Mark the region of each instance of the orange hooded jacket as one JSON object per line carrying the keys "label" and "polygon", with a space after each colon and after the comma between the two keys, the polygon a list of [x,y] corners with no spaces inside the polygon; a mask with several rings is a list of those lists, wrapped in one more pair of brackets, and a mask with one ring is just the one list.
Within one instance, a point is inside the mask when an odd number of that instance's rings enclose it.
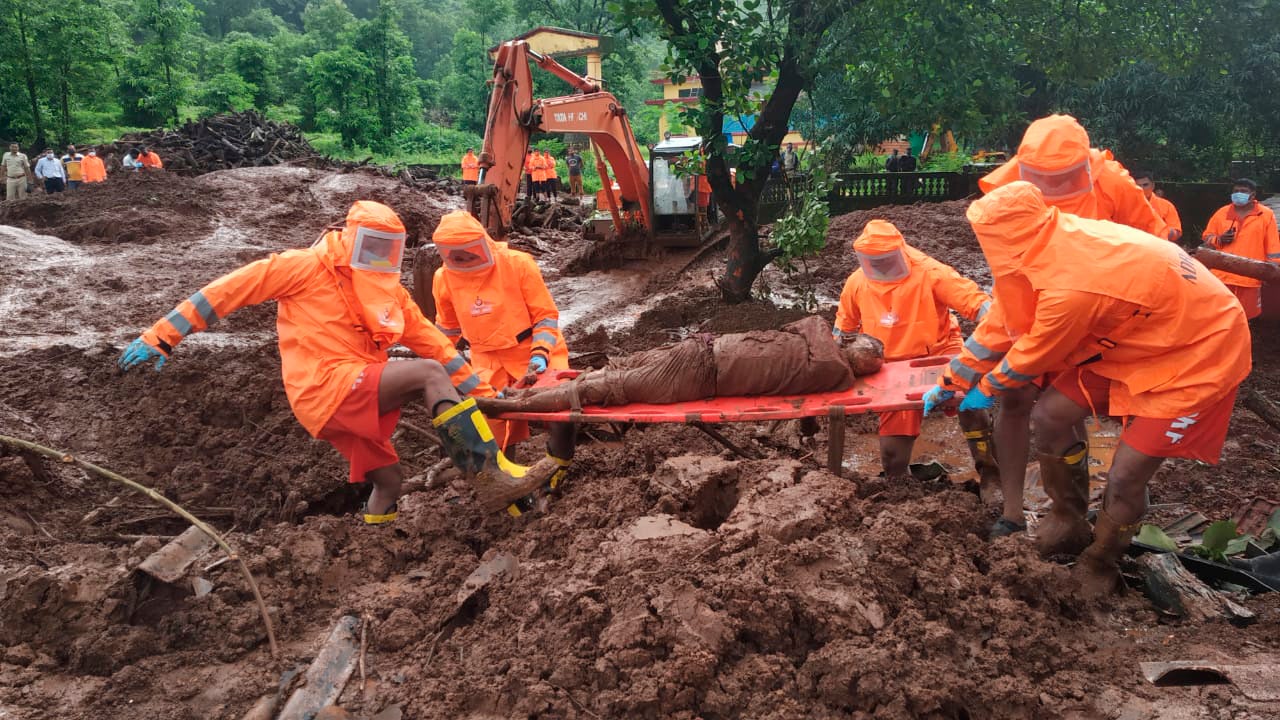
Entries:
{"label": "orange hooded jacket", "polygon": [[1166,234],[1163,236],[1172,241],[1176,242],[1183,232],[1181,220],[1176,208],[1171,201],[1153,193],[1148,199],[1152,208],[1166,225]]}
{"label": "orange hooded jacket", "polygon": [[894,225],[884,220],[871,220],[853,244],[855,251],[864,255],[885,255],[899,251],[905,259],[909,272],[903,279],[891,282],[876,281],[869,278],[861,267],[853,272],[842,289],[834,329],[837,335],[861,332],[875,337],[884,343],[885,360],[892,361],[958,352],[961,339],[960,327],[948,309],[954,309],[967,319],[978,320],[984,316],[990,304],[990,297],[972,281],[963,277],[951,267],[932,258],[907,243]]}
{"label": "orange hooded jacket", "polygon": [[106,170],[103,160],[95,154],[85,156],[82,162],[83,181],[87,183],[102,182],[106,180]]}
{"label": "orange hooded jacket", "polygon": [[[1241,218],[1233,205],[1229,204],[1216,211],[1205,228],[1204,240],[1220,251],[1264,262],[1280,263],[1280,237],[1277,233],[1277,222],[1271,209],[1254,201],[1254,207]],[[1244,288],[1259,287],[1263,284],[1259,280],[1214,269],[1212,273],[1226,284]],[[1234,227],[1236,231],[1235,240],[1226,246],[1217,245],[1217,237]]]}
{"label": "orange hooded jacket", "polygon": [[462,179],[465,181],[478,181],[479,173],[479,166],[478,159],[473,152],[467,152],[463,157],[461,161]]}
{"label": "orange hooded jacket", "polygon": [[1110,415],[1175,418],[1206,408],[1226,395],[1248,375],[1251,365],[1250,333],[1242,310],[1233,293],[1176,245],[1121,225],[1077,217],[1047,205],[1038,189],[1029,183],[1017,181],[971,204],[967,214],[991,267],[995,281],[996,306],[1006,311],[999,317],[994,309],[987,322],[1001,322],[1013,341],[1005,348],[985,348],[980,367],[982,392],[993,395],[1024,385],[1045,372],[1083,365],[1096,374],[1111,380]]}
{"label": "orange hooded jacket", "polygon": [[145,168],[163,169],[163,163],[158,155],[153,151],[143,154],[138,154],[137,159]]}
{"label": "orange hooded jacket", "polygon": [[[313,436],[317,436],[352,388],[352,384],[368,364],[388,362],[387,347],[398,341],[422,357],[442,363],[461,394],[493,395],[493,390],[478,377],[452,344],[424,317],[406,290],[398,284],[398,273],[382,273],[395,280],[390,291],[382,284],[358,289],[360,271],[350,268],[355,233],[360,226],[393,232],[404,232],[403,224],[388,206],[361,200],[352,206],[344,229],[328,232],[309,249],[289,250],[249,264],[211,282],[182,303],[143,334],[144,340],[155,347],[176,346],[186,335],[203,330],[240,308],[274,299],[278,304],[277,330],[285,391],[296,418]],[[368,328],[375,324],[383,340],[379,342]]]}
{"label": "orange hooded jacket", "polygon": [[1022,178],[1021,164],[1045,171],[1060,171],[1087,162],[1092,184],[1091,190],[1075,197],[1051,202],[1055,207],[1081,217],[1117,222],[1165,238],[1167,234],[1165,223],[1152,208],[1144,194],[1121,164],[1112,159],[1110,153],[1091,148],[1088,134],[1075,118],[1067,115],[1053,115],[1034,121],[1027,129],[1016,155],[1006,163],[979,180],[979,186],[985,194]]}
{"label": "orange hooded jacket", "polygon": [[540,152],[535,151],[530,162],[533,178],[535,182],[544,182],[546,179],[546,174],[545,159]]}
{"label": "orange hooded jacket", "polygon": [[482,243],[481,249],[492,259],[491,265],[475,271],[463,272],[444,266],[435,271],[433,291],[437,309],[436,325],[444,335],[455,341],[465,337],[470,344],[472,360],[483,378],[498,389],[524,376],[531,357],[536,354],[547,358],[549,368],[568,369],[568,351],[559,328],[559,312],[532,257],[493,240],[478,221],[466,211],[454,211],[443,217],[432,238],[443,256],[452,249]]}

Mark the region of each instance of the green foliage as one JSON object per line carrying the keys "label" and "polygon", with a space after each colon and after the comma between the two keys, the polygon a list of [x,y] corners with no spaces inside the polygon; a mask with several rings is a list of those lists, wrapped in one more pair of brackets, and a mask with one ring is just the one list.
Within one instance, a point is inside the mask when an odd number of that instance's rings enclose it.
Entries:
{"label": "green foliage", "polygon": [[[1203,558],[1225,563],[1229,557],[1244,553],[1250,545],[1265,550],[1274,546],[1280,533],[1280,509],[1271,515],[1265,528],[1257,537],[1249,534],[1239,535],[1235,520],[1223,520],[1212,523],[1203,534],[1200,543],[1187,546],[1186,551]],[[1178,552],[1178,546],[1163,530],[1154,525],[1144,524],[1135,538],[1139,542],[1171,552]]]}
{"label": "green foliage", "polygon": [[1178,546],[1161,528],[1155,525],[1147,524],[1143,524],[1135,537],[1138,542],[1170,552],[1178,553]]}
{"label": "green foliage", "polygon": [[276,96],[276,77],[278,72],[274,48],[266,41],[252,37],[239,37],[227,44],[226,69],[227,73],[234,73],[252,88],[251,104],[255,107],[263,111],[275,102]]}
{"label": "green foliage", "polygon": [[939,152],[930,154],[928,158],[919,166],[919,171],[926,172],[961,172],[970,162],[970,155],[963,152],[943,153]]}
{"label": "green foliage", "polygon": [[774,262],[793,282],[798,278],[801,290],[801,302],[805,312],[814,312],[817,308],[816,288],[808,265],[808,259],[818,254],[826,246],[826,236],[830,218],[829,208],[826,200],[830,190],[830,183],[824,174],[816,173],[788,187],[789,207],[787,214],[775,222],[771,240],[778,252]]}
{"label": "green foliage", "polygon": [[318,53],[311,58],[308,64],[310,87],[319,111],[316,118],[318,127],[338,133],[342,139],[342,146],[347,149],[360,145],[369,145],[376,137],[372,130],[378,121],[369,104],[366,89],[373,81],[373,74],[367,64],[367,56],[351,47],[343,45],[337,49]]}
{"label": "green foliage", "polygon": [[432,117],[462,130],[478,134],[483,134],[488,110],[490,88],[487,83],[491,79],[492,68],[483,39],[478,33],[466,29],[455,32],[449,54],[437,67],[436,81],[438,90],[434,94],[434,105]]}
{"label": "green foliage", "polygon": [[482,137],[466,132],[427,123],[422,123],[399,131],[395,137],[395,146],[398,153],[426,155],[432,157],[446,158],[445,162],[458,161],[468,148],[474,148],[478,150],[482,143]]}
{"label": "green foliage", "polygon": [[202,83],[199,99],[200,103],[214,112],[240,111],[253,106],[256,87],[234,72],[223,72]]}

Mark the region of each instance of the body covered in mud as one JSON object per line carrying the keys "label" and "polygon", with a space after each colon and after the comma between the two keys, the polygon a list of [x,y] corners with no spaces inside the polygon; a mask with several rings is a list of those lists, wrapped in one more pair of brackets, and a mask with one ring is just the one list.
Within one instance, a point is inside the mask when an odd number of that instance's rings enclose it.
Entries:
{"label": "body covered in mud", "polygon": [[573,381],[553,387],[525,390],[514,398],[483,400],[484,409],[495,412],[548,412],[568,409],[578,404],[612,406],[634,403],[669,404],[721,396],[792,395],[845,390],[852,385],[854,377],[877,372],[883,363],[883,344],[868,335],[852,336],[842,346],[833,337],[829,323],[813,315],[775,330],[730,334],[718,337],[699,335],[680,342],[621,358],[603,369],[582,374]]}

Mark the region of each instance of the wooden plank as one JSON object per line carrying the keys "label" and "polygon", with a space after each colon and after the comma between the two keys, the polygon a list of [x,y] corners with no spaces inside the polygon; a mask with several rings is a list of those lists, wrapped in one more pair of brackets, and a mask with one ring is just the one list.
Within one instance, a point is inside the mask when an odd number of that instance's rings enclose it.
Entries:
{"label": "wooden plank", "polygon": [[340,618],[328,637],[322,649],[309,668],[305,677],[306,684],[293,693],[276,720],[308,720],[323,708],[336,703],[355,669],[358,657],[359,640],[358,633],[359,620],[356,616],[348,615]]}
{"label": "wooden plank", "polygon": [[167,583],[172,583],[180,579],[195,560],[215,546],[215,541],[198,528],[193,526],[142,561],[137,569]]}

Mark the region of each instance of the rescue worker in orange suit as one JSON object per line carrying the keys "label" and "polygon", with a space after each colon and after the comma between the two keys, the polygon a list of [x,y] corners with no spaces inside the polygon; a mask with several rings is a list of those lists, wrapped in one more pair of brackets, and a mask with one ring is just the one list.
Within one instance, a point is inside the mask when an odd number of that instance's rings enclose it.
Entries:
{"label": "rescue worker in orange suit", "polygon": [[[558,324],[559,313],[533,257],[492,239],[478,220],[465,211],[455,211],[443,216],[432,237],[444,263],[434,274],[432,289],[437,311],[436,326],[451,342],[468,341],[472,362],[481,380],[500,391],[512,386],[530,386],[548,369],[568,370],[569,353]],[[546,457],[560,468],[549,484],[554,491],[563,479],[574,453],[574,427],[570,424],[553,424],[550,428]],[[493,421],[494,432],[502,449],[528,437],[528,428],[525,422]],[[515,515],[523,509],[519,504],[508,509]]]}
{"label": "rescue worker in orange suit", "polygon": [[532,162],[534,184],[537,199],[542,200],[546,200],[546,175],[545,160],[541,152],[534,150]]}
{"label": "rescue worker in orange suit", "polygon": [[[960,410],[989,408],[995,396],[1009,393],[1050,371],[1062,370],[1034,407],[1033,421],[1042,480],[1053,505],[1038,530],[1040,550],[1047,555],[1080,553],[1075,570],[1086,595],[1099,596],[1118,587],[1118,563],[1146,510],[1147,484],[1166,456],[1218,463],[1238,385],[1251,368],[1251,335],[1243,311],[1229,289],[1173,243],[1117,224],[1080,218],[1048,205],[1037,187],[1021,181],[995,191],[970,206],[967,214],[994,275],[996,305],[1005,308],[1003,321],[1016,339],[1004,352],[986,358],[977,369],[984,375],[960,404]],[[1089,478],[1083,445],[1072,428],[1088,416],[1100,413],[1126,419],[1109,475],[1105,496],[1091,534],[1086,518]]]}
{"label": "rescue worker in orange suit", "polygon": [[[1258,203],[1256,198],[1257,184],[1248,178],[1242,178],[1233,182],[1231,203],[1217,210],[1207,224],[1202,238],[1205,244],[1219,251],[1263,262],[1280,263],[1280,238],[1277,234],[1277,223],[1272,210]],[[1251,320],[1259,316],[1262,310],[1261,281],[1220,270],[1212,271],[1236,296],[1244,307],[1247,318]]]}
{"label": "rescue worker in orange suit", "polygon": [[461,160],[462,181],[463,185],[473,185],[477,184],[479,176],[479,164],[477,156],[474,153],[474,149],[469,147]]}
{"label": "rescue worker in orange suit", "polygon": [[[240,308],[270,300],[277,300],[279,347],[286,394],[295,416],[309,433],[332,444],[350,463],[350,483],[371,482],[373,489],[362,512],[365,523],[378,524],[395,520],[403,475],[391,438],[404,403],[424,398],[454,466],[474,479],[479,498],[486,508],[497,509],[545,484],[557,467],[552,462],[526,468],[508,461],[495,443],[485,419],[468,394],[493,394],[453,346],[421,313],[399,280],[406,230],[396,213],[383,204],[359,200],[349,209],[345,225],[327,232],[310,248],[285,251],[242,267],[204,286],[130,344],[118,363],[125,370],[154,360],[159,371],[183,337],[205,329]],[[419,360],[388,362],[387,349],[399,342],[420,355]]]}
{"label": "rescue worker in orange suit", "polygon": [[[884,360],[890,362],[959,352],[963,339],[952,309],[971,321],[981,320],[990,305],[990,297],[955,270],[907,244],[898,229],[888,221],[872,219],[852,245],[860,266],[848,279],[841,293],[833,333],[839,340],[862,332],[884,343]],[[890,479],[909,478],[908,469],[915,438],[920,434],[922,414],[918,409],[879,413],[880,456],[885,476]],[[981,494],[985,502],[994,502],[1000,479],[993,448],[990,419],[985,412],[963,413],[959,419],[980,477]]]}
{"label": "rescue worker in orange suit", "polygon": [[141,151],[137,157],[137,161],[140,162],[142,167],[149,169],[163,169],[163,163],[158,155],[147,147],[143,147]]}
{"label": "rescue worker in orange suit", "polygon": [[106,180],[106,170],[103,160],[97,154],[96,149],[90,148],[82,161],[83,182],[90,183],[102,182]]}
{"label": "rescue worker in orange suit", "polygon": [[[1108,152],[1091,148],[1087,132],[1071,115],[1052,115],[1032,122],[1025,133],[1015,157],[978,181],[984,193],[1018,180],[1028,181],[1040,188],[1048,204],[1079,216],[1124,224],[1166,238],[1165,226],[1123,166],[1111,158]],[[994,423],[995,445],[1000,448],[1001,481],[1004,504],[1002,516],[992,528],[992,538],[1025,530],[1022,495],[1027,463],[1030,457],[1030,415],[1041,388],[1036,382],[1004,395]],[[1002,327],[1003,310],[996,298],[991,312],[966,341],[960,358],[953,362],[947,375],[954,379],[954,389],[963,389],[978,380],[965,366],[1007,347],[1012,342]],[[1087,434],[1082,423],[1079,438],[1087,443]]]}
{"label": "rescue worker in orange suit", "polygon": [[524,162],[524,168],[526,179],[526,199],[531,202],[536,201],[538,189],[535,182],[535,171],[534,166],[535,152],[533,149],[529,149]]}
{"label": "rescue worker in orange suit", "polygon": [[1149,170],[1138,170],[1133,173],[1133,177],[1136,183],[1143,191],[1152,208],[1166,225],[1166,232],[1165,237],[1172,242],[1178,242],[1182,235],[1182,225],[1180,217],[1173,203],[1164,197],[1155,193],[1154,174]]}
{"label": "rescue worker in orange suit", "polygon": [[551,201],[556,203],[558,192],[558,174],[557,161],[548,150],[543,152],[544,168],[544,175],[545,187]]}

